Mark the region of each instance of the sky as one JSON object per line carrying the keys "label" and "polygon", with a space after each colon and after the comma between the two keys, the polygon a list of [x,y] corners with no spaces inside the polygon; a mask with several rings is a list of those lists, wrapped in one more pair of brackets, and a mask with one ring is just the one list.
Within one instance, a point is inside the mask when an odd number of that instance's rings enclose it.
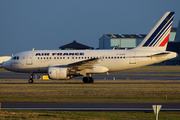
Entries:
{"label": "sky", "polygon": [[177,27],[180,19],[180,0],[0,0],[0,55],[10,55],[15,54],[19,52],[31,50],[35,47],[35,50],[58,50],[60,46],[67,44],[75,40],[80,43],[87,45],[91,47],[98,48],[99,46],[99,38],[107,33],[111,34],[148,34],[153,27],[167,11],[174,11],[175,15],[172,27]]}

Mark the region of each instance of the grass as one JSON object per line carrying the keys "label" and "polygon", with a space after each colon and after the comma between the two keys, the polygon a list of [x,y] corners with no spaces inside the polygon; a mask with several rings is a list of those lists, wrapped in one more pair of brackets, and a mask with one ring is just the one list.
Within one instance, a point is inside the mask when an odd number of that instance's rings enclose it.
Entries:
{"label": "grass", "polygon": [[[56,80],[52,81],[46,80],[35,80],[35,83],[45,83],[43,84],[0,84],[0,98],[2,102],[180,102],[180,84],[174,84],[180,80],[95,80],[95,84],[83,84],[81,80],[76,79],[76,80],[67,80],[60,81]],[[140,119],[155,120],[155,115],[151,112],[147,113],[143,112],[97,112],[65,111],[41,111],[19,110],[0,110],[0,120],[19,120],[25,119],[30,120],[34,119],[37,120],[52,119],[57,120],[62,119],[87,120],[91,119],[98,120],[112,120],[136,119]],[[147,66],[143,67],[124,71],[124,73],[130,75],[128,72],[136,72],[132,75],[138,74],[140,72],[146,72],[142,74],[141,73],[142,77],[147,72],[167,72],[171,73],[176,72],[180,72],[180,66]],[[180,112],[159,112],[159,120],[180,120]],[[0,79],[0,83],[27,83],[27,79]],[[151,82],[156,83],[161,82],[161,84],[148,84]],[[8,72],[3,69],[0,69],[0,72]],[[169,82],[175,83],[173,84],[166,84]],[[104,82],[108,84],[97,84],[100,83],[104,83]],[[164,76],[161,73],[157,75]],[[174,76],[178,74],[169,74]],[[166,92],[168,96],[166,101]],[[113,84],[115,83],[123,83],[121,84]],[[123,71],[119,73],[123,74]],[[132,84],[132,82],[135,83],[137,84]]]}
{"label": "grass", "polygon": [[[81,80],[71,80],[67,81],[55,81],[55,84],[0,84],[0,99],[4,102],[180,102],[180,85],[178,84],[166,84],[167,80],[159,80],[161,81],[159,82],[164,82],[164,84],[146,84],[146,82],[154,82],[152,83],[158,82],[160,81],[155,80],[148,81],[146,80],[137,80],[139,81],[133,80],[96,80],[96,83],[109,82],[109,84],[83,84]],[[144,84],[131,84],[131,82],[140,82]],[[36,80],[39,82],[43,83],[43,80]],[[10,83],[11,79],[9,80],[3,80]],[[168,96],[168,97],[167,101],[166,99],[166,92]],[[113,83],[122,83],[122,84],[111,84]],[[21,82],[24,80],[18,80],[16,81]],[[123,82],[128,82],[124,85]],[[44,81],[46,83],[51,81]],[[176,81],[170,81],[173,82],[177,82],[178,80]],[[13,81],[15,81],[14,78]]]}
{"label": "grass", "polygon": [[[114,120],[135,119],[139,119],[154,120],[155,118],[155,117],[154,113],[150,112],[149,113],[141,112],[87,112],[63,111],[33,111],[27,110],[29,111],[15,110],[1,110],[0,113],[0,120],[15,119],[21,120],[24,119],[31,120],[33,119],[38,120],[51,119],[55,120],[64,119],[85,120],[93,119],[96,120]],[[159,115],[159,119],[162,120],[179,120],[180,116],[180,112],[160,112]]]}
{"label": "grass", "polygon": [[5,68],[0,68],[0,72],[10,72],[10,71],[3,69]]}

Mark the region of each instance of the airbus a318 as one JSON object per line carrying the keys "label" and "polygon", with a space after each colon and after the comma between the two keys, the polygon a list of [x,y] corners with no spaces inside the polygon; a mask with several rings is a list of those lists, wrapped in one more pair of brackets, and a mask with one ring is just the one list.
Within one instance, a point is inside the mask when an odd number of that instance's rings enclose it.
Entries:
{"label": "airbus a318", "polygon": [[27,51],[19,53],[15,55],[8,61],[3,64],[4,68],[10,71],[26,73],[30,73],[30,78],[28,81],[29,83],[33,83],[33,77],[34,73],[47,73],[50,79],[61,80],[67,79],[71,79],[77,76],[84,76],[82,80],[85,83],[93,83],[94,81],[90,74],[111,72],[116,71],[120,71],[139,67],[161,62],[170,59],[177,57],[178,55],[176,52],[166,51],[168,41],[173,20],[174,16],[174,12],[166,12],[164,15],[150,32],[144,39],[136,48],[127,50],[41,50]]}

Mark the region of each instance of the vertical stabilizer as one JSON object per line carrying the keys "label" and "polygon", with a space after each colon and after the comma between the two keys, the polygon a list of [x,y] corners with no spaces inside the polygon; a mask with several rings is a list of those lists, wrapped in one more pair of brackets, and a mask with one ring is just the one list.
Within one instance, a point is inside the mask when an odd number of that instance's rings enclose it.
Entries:
{"label": "vertical stabilizer", "polygon": [[166,49],[169,38],[170,33],[171,29],[174,16],[175,13],[173,12],[166,12],[164,15],[155,26],[150,32],[144,39],[141,43],[139,43],[141,44],[134,49],[152,50],[156,50],[165,51]]}

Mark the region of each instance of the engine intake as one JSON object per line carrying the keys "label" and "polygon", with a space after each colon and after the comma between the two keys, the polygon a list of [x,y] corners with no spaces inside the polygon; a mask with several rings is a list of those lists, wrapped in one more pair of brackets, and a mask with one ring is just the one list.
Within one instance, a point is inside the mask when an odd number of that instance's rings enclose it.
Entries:
{"label": "engine intake", "polygon": [[57,79],[55,80],[60,79],[70,79],[71,77],[67,75],[70,75],[70,71],[66,68],[60,67],[49,67],[48,70],[48,74],[50,79]]}

